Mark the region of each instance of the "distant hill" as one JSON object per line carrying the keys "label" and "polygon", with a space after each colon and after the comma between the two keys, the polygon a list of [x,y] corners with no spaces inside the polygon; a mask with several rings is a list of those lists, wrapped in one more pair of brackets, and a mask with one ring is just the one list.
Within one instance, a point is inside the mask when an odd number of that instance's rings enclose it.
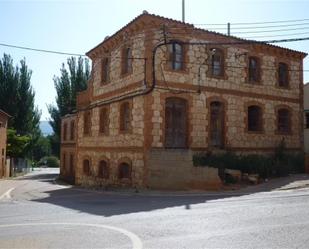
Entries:
{"label": "distant hill", "polygon": [[48,121],[40,121],[40,129],[43,135],[45,136],[53,134],[53,130]]}

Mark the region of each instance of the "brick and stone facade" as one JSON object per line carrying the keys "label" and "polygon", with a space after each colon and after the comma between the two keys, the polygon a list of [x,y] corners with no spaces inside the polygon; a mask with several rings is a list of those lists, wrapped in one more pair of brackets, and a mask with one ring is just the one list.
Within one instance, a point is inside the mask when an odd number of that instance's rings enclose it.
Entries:
{"label": "brick and stone facade", "polygon": [[74,114],[70,114],[62,118],[61,135],[61,148],[60,152],[61,156],[60,161],[61,161],[60,168],[60,174],[61,178],[71,183],[75,183],[75,175],[76,153],[76,115]]}
{"label": "brick and stone facade", "polygon": [[9,173],[6,166],[6,153],[7,135],[7,127],[8,119],[10,116],[6,113],[4,111],[0,110],[0,178],[9,176]]}
{"label": "brick and stone facade", "polygon": [[62,126],[72,118],[76,119],[76,145],[61,144],[61,164],[63,164],[63,153],[69,149],[75,151],[75,183],[86,185],[127,185],[140,187],[171,188],[198,188],[217,187],[219,183],[218,178],[206,168],[202,173],[192,168],[192,154],[201,151],[225,150],[257,153],[272,152],[283,138],[289,150],[303,150],[303,87],[303,59],[306,54],[272,45],[251,42],[237,38],[196,28],[192,25],[161,17],[144,13],[87,53],[93,62],[92,76],[87,90],[79,94],[77,100],[77,113],[70,117],[63,117]]}

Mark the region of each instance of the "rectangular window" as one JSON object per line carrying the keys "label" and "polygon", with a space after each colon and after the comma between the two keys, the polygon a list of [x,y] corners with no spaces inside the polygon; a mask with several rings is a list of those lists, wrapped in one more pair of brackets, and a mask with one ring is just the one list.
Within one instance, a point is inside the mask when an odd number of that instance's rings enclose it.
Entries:
{"label": "rectangular window", "polygon": [[107,108],[103,108],[100,110],[99,125],[99,132],[102,133],[106,133],[104,134],[108,133],[109,123],[109,115],[108,110]]}
{"label": "rectangular window", "polygon": [[4,156],[4,147],[2,150],[2,156]]}
{"label": "rectangular window", "polygon": [[120,130],[125,132],[130,130],[131,126],[131,111],[129,102],[125,102],[121,104],[120,109]]}
{"label": "rectangular window", "polygon": [[110,67],[109,58],[104,58],[102,61],[102,66],[101,68],[102,72],[101,76],[102,84],[107,83],[110,81]]}
{"label": "rectangular window", "polygon": [[305,126],[308,130],[309,128],[309,113],[304,114],[306,115],[306,122]]}
{"label": "rectangular window", "polygon": [[63,141],[66,141],[67,139],[67,125],[68,124],[64,123],[63,128]]}
{"label": "rectangular window", "polygon": [[90,111],[86,111],[84,114],[84,133],[85,135],[89,135],[90,134],[91,124],[91,115]]}
{"label": "rectangular window", "polygon": [[71,125],[70,136],[70,140],[74,140],[75,138],[75,122],[73,121],[71,121]]}
{"label": "rectangular window", "polygon": [[129,47],[128,47],[123,50],[122,67],[122,74],[127,74],[132,73],[132,60],[133,62],[132,53],[132,49]]}
{"label": "rectangular window", "polygon": [[249,59],[248,64],[249,62],[248,69],[248,79],[250,83],[256,83],[260,81],[260,67],[259,60],[255,57],[249,57]]}

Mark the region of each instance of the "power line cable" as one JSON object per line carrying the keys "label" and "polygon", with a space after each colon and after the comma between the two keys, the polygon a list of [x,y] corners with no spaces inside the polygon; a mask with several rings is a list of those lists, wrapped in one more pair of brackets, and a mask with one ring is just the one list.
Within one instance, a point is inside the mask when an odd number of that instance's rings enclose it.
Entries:
{"label": "power line cable", "polygon": [[87,56],[83,54],[73,53],[65,52],[49,50],[33,48],[21,46],[14,45],[8,44],[0,43],[0,46],[3,46],[8,47],[21,49],[33,51],[40,52],[49,53],[65,55],[76,56],[86,57]]}
{"label": "power line cable", "polygon": [[[309,21],[309,19],[295,19],[293,20],[285,20],[273,21],[255,22],[248,22],[232,23],[229,24],[233,25],[250,25],[263,24],[280,23],[301,22],[305,21]],[[195,25],[202,26],[207,25],[211,26],[210,25],[216,26],[225,25],[226,27],[226,22],[225,24],[221,23],[198,23],[196,24],[192,24]]]}
{"label": "power line cable", "polygon": [[300,28],[296,28],[280,29],[273,29],[267,30],[251,31],[247,31],[235,32],[231,32],[234,34],[246,34],[261,33],[278,32],[286,31],[299,30],[308,30],[309,28],[309,27],[304,27]]}
{"label": "power line cable", "polygon": [[[265,35],[258,36],[254,36],[244,37],[244,39],[248,39],[261,38],[277,37],[291,36],[300,35],[309,34],[309,32],[302,32],[300,33],[291,33],[287,34],[275,35],[263,36]],[[263,42],[262,40],[261,42]]]}

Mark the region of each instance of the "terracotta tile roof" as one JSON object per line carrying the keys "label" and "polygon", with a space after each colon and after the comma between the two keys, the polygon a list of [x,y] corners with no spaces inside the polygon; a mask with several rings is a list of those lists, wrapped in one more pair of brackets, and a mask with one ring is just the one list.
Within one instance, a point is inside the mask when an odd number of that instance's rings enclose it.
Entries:
{"label": "terracotta tile roof", "polygon": [[10,118],[11,116],[12,118],[12,116],[0,109],[0,114],[4,115]]}
{"label": "terracotta tile roof", "polygon": [[225,38],[234,39],[237,41],[247,43],[245,42],[252,43],[259,43],[259,44],[275,48],[282,49],[286,51],[300,54],[304,57],[308,54],[300,51],[294,50],[279,46],[260,41],[252,40],[241,38],[234,36],[229,36],[218,32],[212,31],[205,29],[194,27],[194,25],[192,24],[180,21],[174,19],[161,16],[160,15],[150,14],[147,12],[143,12],[142,14],[136,17],[131,21],[111,36],[102,41],[102,42],[92,49],[85,54],[88,55],[97,48],[101,46],[104,43],[112,39],[118,34],[125,30],[127,28],[132,24],[140,19],[145,16],[147,16],[154,17],[166,22],[171,22],[177,24],[179,24],[198,31],[201,31],[216,35],[221,36]]}

